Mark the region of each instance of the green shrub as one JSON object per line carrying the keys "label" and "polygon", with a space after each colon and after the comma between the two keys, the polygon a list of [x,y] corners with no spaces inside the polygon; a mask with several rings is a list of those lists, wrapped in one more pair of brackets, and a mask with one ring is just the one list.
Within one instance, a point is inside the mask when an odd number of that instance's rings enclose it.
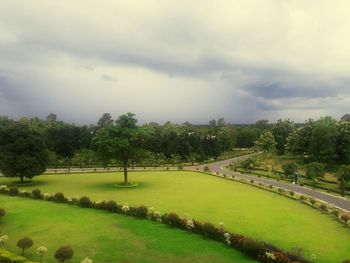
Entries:
{"label": "green shrub", "polygon": [[210,173],[210,170],[208,166],[205,166],[203,170],[205,173]]}
{"label": "green shrub", "polygon": [[311,198],[309,200],[312,205],[315,205],[316,201],[315,199]]}
{"label": "green shrub", "polygon": [[340,219],[344,222],[345,225],[347,225],[348,221],[349,223],[350,217],[350,216],[346,214],[342,214],[344,215],[341,215]]}
{"label": "green shrub", "polygon": [[181,220],[180,220],[179,216],[175,213],[171,212],[172,213],[166,214],[163,216],[163,222],[167,224],[176,227],[174,226],[179,226]]}
{"label": "green shrub", "polygon": [[105,209],[108,211],[113,212],[117,212],[118,210],[118,206],[116,202],[112,200],[111,200],[105,203]]}
{"label": "green shrub", "polygon": [[289,162],[291,163],[287,163],[282,166],[282,169],[285,176],[288,177],[294,176],[297,172],[298,168],[297,164],[294,162]]}
{"label": "green shrub", "polygon": [[22,237],[24,238],[19,239],[17,243],[17,246],[22,249],[22,257],[24,254],[25,249],[27,249],[31,247],[32,247],[33,243],[33,240],[31,238],[27,237]]}
{"label": "green shrub", "polygon": [[41,199],[42,198],[41,191],[42,190],[37,189],[33,189],[32,191],[32,195],[34,199]]}
{"label": "green shrub", "polygon": [[148,213],[148,208],[144,206],[140,206],[136,208],[135,211],[135,215],[138,217],[142,218],[146,218]]}
{"label": "green shrub", "polygon": [[19,189],[16,187],[11,187],[9,190],[9,195],[14,196],[18,195],[19,193]]}
{"label": "green shrub", "polygon": [[56,260],[57,258],[58,262],[63,263],[67,260],[71,259],[73,257],[74,253],[73,249],[69,246],[63,246],[56,250],[54,256]]}
{"label": "green shrub", "polygon": [[320,209],[326,212],[328,212],[328,206],[325,204],[321,204],[320,207]]}
{"label": "green shrub", "polygon": [[290,191],[289,195],[290,193],[290,196],[294,197],[293,196],[295,195],[294,191]]}
{"label": "green shrub", "polygon": [[251,256],[256,258],[263,253],[260,253],[265,250],[260,246],[258,242],[250,238],[242,238],[239,242],[239,247],[240,247],[242,251]]}
{"label": "green shrub", "polygon": [[92,203],[89,197],[85,196],[84,196],[80,198],[79,201],[79,205],[84,208],[88,208],[92,206]]}
{"label": "green shrub", "polygon": [[6,213],[4,209],[0,208],[0,218],[4,217]]}
{"label": "green shrub", "polygon": [[208,237],[213,238],[215,237],[217,231],[214,225],[210,223],[204,223],[202,226],[202,230],[204,235]]}
{"label": "green shrub", "polygon": [[65,202],[66,200],[64,194],[60,192],[57,192],[54,196],[56,202]]}

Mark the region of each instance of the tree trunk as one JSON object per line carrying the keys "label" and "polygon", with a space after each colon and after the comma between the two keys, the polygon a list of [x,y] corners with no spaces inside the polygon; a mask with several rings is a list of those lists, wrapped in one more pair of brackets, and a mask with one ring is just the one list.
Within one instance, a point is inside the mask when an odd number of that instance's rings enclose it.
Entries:
{"label": "tree trunk", "polygon": [[23,177],[20,177],[21,181],[22,184],[23,182]]}
{"label": "tree trunk", "polygon": [[124,175],[124,184],[126,185],[128,182],[128,175],[127,164],[128,162],[127,161],[123,161]]}
{"label": "tree trunk", "polygon": [[24,256],[24,246],[22,249],[22,256]]}

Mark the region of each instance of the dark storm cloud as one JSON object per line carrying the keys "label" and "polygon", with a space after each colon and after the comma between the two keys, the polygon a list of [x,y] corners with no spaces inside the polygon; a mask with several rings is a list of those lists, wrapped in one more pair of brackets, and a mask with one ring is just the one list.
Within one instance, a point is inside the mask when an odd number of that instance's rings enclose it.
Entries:
{"label": "dark storm cloud", "polygon": [[[289,3],[273,0],[267,4],[263,1],[202,1],[200,8],[196,2],[156,1],[67,1],[30,3],[14,0],[0,3],[0,91],[1,111],[9,115],[14,112],[24,115],[33,114],[45,116],[52,111],[79,121],[95,121],[102,112],[122,113],[126,111],[134,111],[146,120],[204,121],[223,116],[229,121],[251,122],[258,118],[276,118],[280,116],[302,119],[326,114],[341,115],[348,105],[350,98],[349,82],[350,54],[350,21],[346,10],[350,9],[350,4],[345,2],[336,5],[322,1],[311,1],[307,3]],[[325,19],[324,12],[332,15],[332,23]]]}

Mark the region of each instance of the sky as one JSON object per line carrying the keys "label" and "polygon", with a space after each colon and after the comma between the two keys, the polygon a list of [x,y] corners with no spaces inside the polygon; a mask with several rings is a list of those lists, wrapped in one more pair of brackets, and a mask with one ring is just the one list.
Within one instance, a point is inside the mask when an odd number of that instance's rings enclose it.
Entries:
{"label": "sky", "polygon": [[73,0],[0,0],[0,114],[13,118],[37,116],[44,119],[51,112],[57,114],[59,119],[80,124],[95,123],[103,113],[107,112],[116,117],[127,112],[134,112],[141,123],[154,121],[162,123],[168,120],[179,123],[186,121],[197,124],[203,124],[220,117],[231,123],[253,123],[261,118],[273,122],[280,118],[289,118],[297,122],[328,115],[338,118],[350,111],[350,1],[346,0],[209,0],[186,1],[150,0]]}

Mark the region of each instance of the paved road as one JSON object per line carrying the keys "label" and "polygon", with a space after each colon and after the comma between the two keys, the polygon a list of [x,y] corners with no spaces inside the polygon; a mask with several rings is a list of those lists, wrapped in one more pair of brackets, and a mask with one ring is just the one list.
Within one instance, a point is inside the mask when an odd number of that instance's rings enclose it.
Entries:
{"label": "paved road", "polygon": [[208,164],[198,166],[186,167],[186,169],[191,170],[196,170],[197,168],[202,171],[205,166],[209,167],[210,171],[228,175],[233,175],[236,177],[245,179],[249,180],[253,180],[256,182],[260,182],[269,185],[282,188],[312,197],[336,206],[345,210],[350,211],[350,200],[349,200],[319,191],[285,182],[276,181],[272,179],[258,177],[239,173],[232,171],[225,170],[224,167],[228,166],[231,163],[243,160],[248,158],[257,154],[256,153],[226,160]]}

